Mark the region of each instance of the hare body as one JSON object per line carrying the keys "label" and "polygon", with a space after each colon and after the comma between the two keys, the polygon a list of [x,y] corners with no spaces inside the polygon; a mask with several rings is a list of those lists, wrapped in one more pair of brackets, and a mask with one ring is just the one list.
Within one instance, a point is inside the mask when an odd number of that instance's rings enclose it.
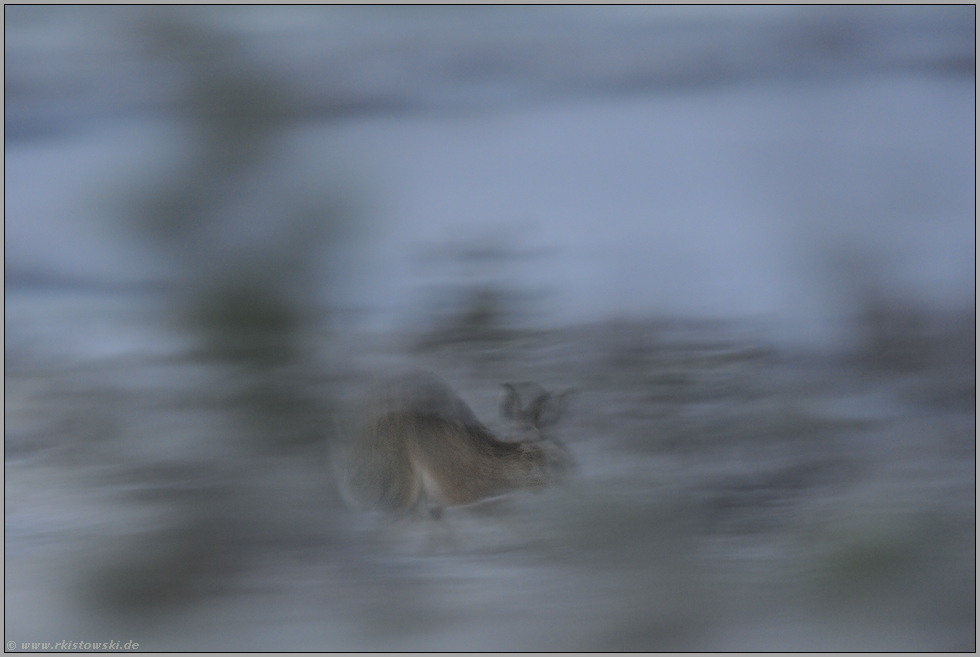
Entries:
{"label": "hare body", "polygon": [[515,386],[506,385],[501,399],[501,414],[513,424],[512,440],[500,440],[484,426],[466,404],[442,381],[431,375],[414,375],[389,384],[358,434],[348,457],[347,489],[359,504],[396,511],[408,511],[425,504],[435,516],[445,506],[463,505],[513,489],[545,487],[556,480],[571,464],[571,459],[560,444],[541,435],[540,428],[557,420],[565,400],[564,395],[555,398],[534,384],[524,384],[525,396],[529,390],[536,395],[525,407]]}

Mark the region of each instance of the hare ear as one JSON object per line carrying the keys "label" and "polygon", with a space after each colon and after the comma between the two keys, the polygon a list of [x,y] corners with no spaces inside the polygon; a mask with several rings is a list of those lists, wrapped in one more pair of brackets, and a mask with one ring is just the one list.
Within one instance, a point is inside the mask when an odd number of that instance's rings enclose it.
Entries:
{"label": "hare ear", "polygon": [[533,401],[529,403],[524,415],[525,419],[531,422],[532,425],[536,427],[542,426],[542,419],[547,425],[547,418],[552,401],[551,393],[545,392],[537,396]]}
{"label": "hare ear", "polygon": [[499,404],[499,412],[501,417],[506,420],[511,421],[517,420],[522,415],[522,411],[519,396],[514,386],[508,383],[502,385],[503,390],[500,397]]}
{"label": "hare ear", "polygon": [[535,425],[540,428],[552,425],[556,423],[564,413],[568,405],[569,399],[572,395],[578,392],[576,388],[571,388],[564,391],[556,396],[552,396],[547,393],[539,397],[532,406],[533,415],[531,415]]}

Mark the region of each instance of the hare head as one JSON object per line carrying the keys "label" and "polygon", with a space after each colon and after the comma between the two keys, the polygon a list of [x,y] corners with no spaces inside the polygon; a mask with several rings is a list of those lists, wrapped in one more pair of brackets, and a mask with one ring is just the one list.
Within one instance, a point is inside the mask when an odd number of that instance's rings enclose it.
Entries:
{"label": "hare head", "polygon": [[[567,406],[569,396],[574,393],[574,389],[568,389],[555,397],[538,384],[529,382],[516,384],[503,384],[499,404],[500,417],[510,423],[514,438],[520,440],[544,440],[543,429],[557,423]],[[528,400],[522,404],[522,399]]]}
{"label": "hare head", "polygon": [[565,412],[570,398],[577,390],[569,389],[557,395],[553,395],[536,383],[528,382],[515,384],[503,384],[499,402],[500,417],[508,424],[504,434],[506,439],[541,449],[551,470],[556,474],[572,465],[572,460],[562,442],[545,430],[556,424]]}

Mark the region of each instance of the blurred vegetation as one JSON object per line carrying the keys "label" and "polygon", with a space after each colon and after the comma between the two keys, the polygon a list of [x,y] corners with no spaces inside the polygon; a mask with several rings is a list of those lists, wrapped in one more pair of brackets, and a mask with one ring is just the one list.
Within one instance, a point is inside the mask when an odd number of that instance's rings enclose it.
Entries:
{"label": "blurred vegetation", "polygon": [[[284,532],[320,530],[280,524],[290,487],[310,480],[309,498],[336,502],[328,459],[332,422],[330,396],[319,382],[325,375],[314,354],[328,336],[322,290],[331,283],[320,264],[326,250],[352,220],[348,206],[334,198],[295,197],[293,187],[280,188],[284,132],[292,126],[295,101],[279,77],[252,59],[246,46],[230,34],[194,21],[190,12],[150,10],[138,27],[150,57],[179,81],[173,109],[192,138],[184,160],[170,177],[138,200],[132,218],[139,232],[173,262],[179,275],[167,294],[176,328],[192,339],[187,366],[210,369],[209,386],[188,380],[183,391],[222,422],[189,430],[208,434],[207,443],[221,456],[207,457],[191,488],[181,483],[188,475],[187,465],[153,470],[144,483],[162,492],[154,502],[170,507],[166,526],[138,535],[110,563],[93,575],[91,589],[102,608],[115,614],[152,616],[162,607],[181,607],[225,588],[273,526]],[[200,461],[207,445],[189,445],[184,461]]]}
{"label": "blurred vegetation", "polygon": [[428,269],[428,274],[443,282],[432,285],[429,292],[428,316],[421,319],[424,327],[415,347],[423,352],[448,348],[482,358],[505,358],[521,338],[535,333],[534,324],[546,314],[543,307],[547,294],[515,281],[521,265],[541,259],[545,252],[520,248],[517,244],[499,237],[488,236],[473,240],[433,246],[417,260]]}
{"label": "blurred vegetation", "polygon": [[888,373],[898,373],[919,371],[928,366],[933,356],[932,350],[934,346],[930,339],[927,313],[912,302],[903,302],[891,299],[880,290],[867,290],[863,296],[856,329],[860,340],[858,358],[862,360],[862,364],[872,369]]}
{"label": "blurred vegetation", "polygon": [[861,281],[852,332],[857,339],[849,358],[854,367],[866,375],[892,381],[901,386],[906,400],[915,404],[967,412],[976,410],[976,337],[975,307],[934,310],[868,281]]}
{"label": "blurred vegetation", "polygon": [[[297,378],[311,358],[310,336],[327,317],[318,296],[329,281],[318,264],[328,244],[350,222],[349,209],[334,198],[292,198],[292,189],[276,189],[277,167],[284,166],[279,149],[284,129],[291,127],[295,99],[273,71],[265,71],[231,35],[190,22],[175,21],[169,11],[144,25],[150,52],[175,71],[183,86],[175,110],[192,132],[194,146],[180,172],[145,203],[138,219],[184,271],[178,296],[179,314],[186,328],[200,337],[198,357],[239,371],[237,409],[260,424],[256,438],[282,447],[290,442],[324,439],[325,435],[311,435],[306,418],[315,412]],[[270,431],[274,424],[285,424],[289,431]],[[320,422],[323,432],[330,423]]]}

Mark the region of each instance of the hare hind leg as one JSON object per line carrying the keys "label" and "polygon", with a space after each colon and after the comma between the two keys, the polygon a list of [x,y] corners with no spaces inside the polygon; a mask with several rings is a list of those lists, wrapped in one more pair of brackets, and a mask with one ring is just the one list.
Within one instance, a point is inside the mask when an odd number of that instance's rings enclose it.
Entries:
{"label": "hare hind leg", "polygon": [[400,436],[391,432],[380,423],[373,430],[362,436],[351,452],[348,468],[348,484],[360,502],[372,507],[401,512],[409,511],[417,505],[422,494],[422,482],[410,459],[409,451]]}

